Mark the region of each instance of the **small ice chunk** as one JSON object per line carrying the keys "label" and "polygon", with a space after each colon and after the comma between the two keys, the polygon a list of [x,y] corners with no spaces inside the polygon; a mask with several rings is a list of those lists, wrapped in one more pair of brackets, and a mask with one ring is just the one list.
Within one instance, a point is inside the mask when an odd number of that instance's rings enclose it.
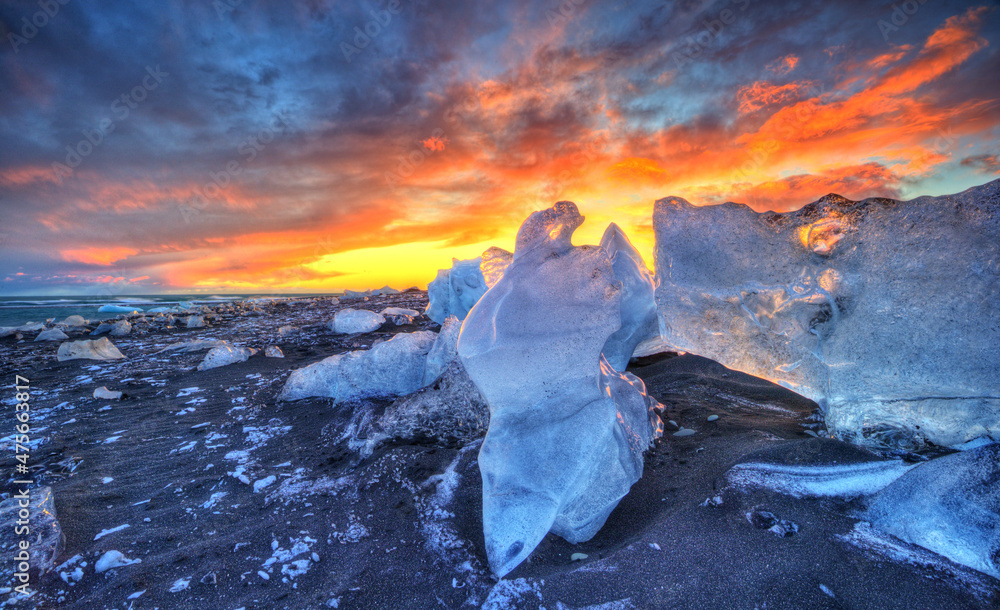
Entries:
{"label": "small ice chunk", "polygon": [[382,315],[372,311],[364,310],[358,310],[350,308],[346,308],[337,312],[333,320],[330,324],[330,329],[339,334],[347,334],[366,333],[374,331],[381,327],[386,321]]}
{"label": "small ice chunk", "polygon": [[265,357],[276,358],[284,358],[284,355],[282,351],[279,346],[273,345],[268,345],[265,350]]}
{"label": "small ice chunk", "polygon": [[77,359],[105,360],[122,359],[126,358],[106,336],[96,340],[85,340],[60,343],[57,354],[57,360],[62,361]]}
{"label": "small ice chunk", "polygon": [[360,350],[332,356],[313,364],[291,372],[278,400],[294,400],[314,396],[334,398],[338,402],[366,397],[387,396],[397,396],[411,393],[422,387],[426,358],[438,335],[429,330],[413,333],[398,333],[388,341],[376,345],[369,350]]}
{"label": "small ice chunk", "polygon": [[132,329],[131,323],[127,320],[118,320],[112,324],[109,334],[111,336],[119,337],[128,335]]}
{"label": "small ice chunk", "polygon": [[205,370],[245,361],[258,350],[239,346],[226,345],[212,348],[205,356],[201,363],[197,367],[198,370]]}
{"label": "small ice chunk", "polygon": [[120,391],[113,391],[109,390],[104,386],[95,389],[92,396],[96,399],[109,400],[119,400],[124,394]]}
{"label": "small ice chunk", "polygon": [[276,481],[276,475],[271,475],[267,477],[254,482],[253,489],[255,493],[259,492],[272,484]]}
{"label": "small ice chunk", "polygon": [[62,330],[54,328],[42,331],[36,337],[33,341],[63,341],[69,338]]}
{"label": "small ice chunk", "polygon": [[120,551],[115,550],[111,550],[106,552],[99,558],[95,564],[95,572],[102,573],[115,568],[124,567],[130,565],[141,563],[141,559],[137,558],[133,559],[126,558]]}
{"label": "small ice chunk", "polygon": [[87,324],[86,319],[79,315],[70,315],[61,323],[65,325],[71,327],[83,326]]}
{"label": "small ice chunk", "polygon": [[678,437],[683,437],[690,436],[696,434],[696,430],[686,428],[681,428],[672,434],[673,436]]}
{"label": "small ice chunk", "polygon": [[714,414],[707,417],[707,421],[712,422],[716,421],[719,419],[719,415],[715,414]]}
{"label": "small ice chunk", "polygon": [[177,579],[171,586],[168,592],[174,593],[189,589],[191,577]]}

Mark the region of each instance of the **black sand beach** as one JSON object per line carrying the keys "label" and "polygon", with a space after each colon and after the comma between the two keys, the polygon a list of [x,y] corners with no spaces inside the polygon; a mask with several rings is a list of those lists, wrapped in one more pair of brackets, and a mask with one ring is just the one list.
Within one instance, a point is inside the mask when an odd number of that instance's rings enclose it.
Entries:
{"label": "black sand beach", "polygon": [[[112,338],[127,360],[56,362],[56,344],[0,338],[0,358],[13,386],[14,373],[30,378],[33,436],[42,442],[31,452],[32,480],[52,488],[65,542],[54,569],[32,583],[37,593],[15,605],[8,589],[0,606],[85,609],[108,608],[577,608],[1000,608],[1000,582],[901,542],[890,549],[862,543],[856,526],[863,499],[795,499],[769,491],[729,488],[723,475],[735,464],[760,457],[787,463],[846,463],[888,458],[806,433],[823,431],[815,404],[793,393],[695,356],[663,354],[634,360],[629,369],[644,380],[650,394],[667,406],[663,416],[696,433],[676,438],[672,424],[646,455],[645,472],[593,540],[574,546],[550,533],[525,563],[500,582],[489,572],[483,547],[478,442],[463,446],[419,440],[385,443],[363,461],[347,444],[363,413],[380,414],[393,399],[334,405],[327,399],[276,402],[288,372],[336,353],[367,347],[398,332],[438,329],[428,318],[362,335],[335,335],[325,327],[338,308],[425,307],[428,297],[421,291],[333,305],[326,299],[260,302],[252,312],[220,314],[207,328],[158,330],[137,324],[130,336]],[[243,362],[204,371],[194,369],[205,353],[157,352],[171,343],[199,338],[222,339],[263,350]],[[139,562],[97,573],[94,563],[112,549]],[[773,533],[769,514],[798,526],[788,537]],[[91,398],[100,385],[126,393],[118,402]],[[279,345],[285,358],[264,357],[267,345]],[[4,424],[13,433],[13,407],[5,408]],[[13,474],[15,463],[9,450],[4,472]],[[298,330],[280,337],[277,329],[288,324]],[[9,583],[11,566],[2,567]]]}

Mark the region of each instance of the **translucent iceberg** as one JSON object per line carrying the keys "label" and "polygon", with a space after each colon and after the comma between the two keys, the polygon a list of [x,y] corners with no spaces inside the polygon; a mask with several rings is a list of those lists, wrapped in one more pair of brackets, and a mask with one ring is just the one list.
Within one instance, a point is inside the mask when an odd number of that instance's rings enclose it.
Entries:
{"label": "translucent iceberg", "polygon": [[480,268],[486,284],[488,288],[496,284],[502,276],[505,269],[509,266],[513,259],[513,254],[505,250],[498,247],[490,247],[481,256],[481,261]]}
{"label": "translucent iceberg", "polygon": [[825,409],[827,428],[845,440],[905,442],[907,438],[950,446],[982,436],[1000,437],[1000,228],[1000,180],[954,195],[910,200],[868,199],[856,202],[831,194],[793,213],[759,213],[740,203],[696,207],[674,196],[656,202],[653,221],[656,238],[657,302],[663,339],[674,348],[711,358],[726,366],[779,383],[816,401]]}
{"label": "translucent iceberg", "polygon": [[330,324],[330,329],[339,334],[344,334],[365,333],[374,331],[381,327],[386,321],[384,317],[376,312],[365,310],[358,310],[349,308],[345,308],[336,313],[334,319]]}
{"label": "translucent iceberg", "polygon": [[447,317],[454,316],[462,321],[472,307],[487,290],[486,283],[480,268],[481,258],[465,260],[454,259],[451,269],[439,270],[436,279],[429,284],[428,289],[429,304],[426,310],[427,317],[442,325]]}
{"label": "translucent iceberg", "polygon": [[584,220],[572,202],[559,202],[552,208],[532,214],[519,229],[512,264],[467,315],[458,343],[458,353],[463,365],[489,405],[491,421],[478,458],[483,480],[483,519],[487,554],[493,571],[502,577],[522,562],[550,530],[573,543],[587,540],[596,534],[619,501],[643,472],[642,453],[663,430],[655,409],[661,406],[647,396],[642,381],[630,374],[617,372],[600,353],[611,336],[621,328],[622,312],[636,306],[621,303],[625,294],[607,250],[596,246],[573,247],[570,236]]}
{"label": "translucent iceberg", "polygon": [[613,223],[605,231],[600,244],[612,262],[612,266],[616,279],[622,283],[621,313],[621,327],[609,337],[602,351],[604,356],[615,370],[624,371],[637,346],[644,341],[658,335],[657,313],[654,298],[655,285],[653,276],[646,267],[641,256],[618,226]]}
{"label": "translucent iceberg", "polygon": [[1000,579],[1000,444],[989,445],[939,458],[921,464],[892,483],[873,498],[866,517],[876,529],[893,535],[907,542],[921,546],[962,564]]}
{"label": "translucent iceberg", "polygon": [[433,345],[427,355],[424,368],[423,385],[428,385],[434,382],[457,357],[457,344],[462,323],[454,316],[449,316],[445,321]]}
{"label": "translucent iceberg", "polygon": [[108,305],[99,306],[98,313],[129,313],[142,312],[143,309],[131,306]]}
{"label": "translucent iceberg", "polygon": [[425,361],[438,336],[429,330],[421,332],[396,334],[388,341],[376,345],[370,349],[338,354],[292,372],[279,396],[279,400],[295,400],[314,396],[331,398],[338,402],[371,397],[397,396],[412,393],[423,386]]}

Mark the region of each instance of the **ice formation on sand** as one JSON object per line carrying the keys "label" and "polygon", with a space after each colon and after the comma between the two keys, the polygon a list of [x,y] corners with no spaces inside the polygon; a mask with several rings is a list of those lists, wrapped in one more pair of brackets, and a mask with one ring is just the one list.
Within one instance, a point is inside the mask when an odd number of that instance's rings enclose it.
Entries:
{"label": "ice formation on sand", "polygon": [[429,330],[412,333],[400,333],[368,350],[360,350],[331,356],[323,360],[292,372],[279,396],[279,400],[294,400],[315,396],[332,398],[337,402],[369,397],[396,396],[410,393],[422,387],[426,359],[437,338],[437,334]]}
{"label": "ice formation on sand", "polygon": [[658,335],[658,326],[654,295],[655,286],[653,276],[647,269],[641,256],[635,249],[624,233],[616,224],[612,223],[605,232],[600,243],[612,262],[612,266],[616,279],[622,283],[621,312],[621,327],[609,337],[602,351],[603,355],[616,370],[624,371],[636,347],[645,340]]}
{"label": "ice formation on sand", "polygon": [[378,329],[386,322],[385,318],[380,314],[376,312],[365,310],[358,310],[350,308],[345,308],[336,313],[330,327],[335,333],[342,334],[367,333]]}
{"label": "ice formation on sand", "polygon": [[675,196],[656,201],[653,222],[656,236],[657,302],[663,339],[675,348],[711,358],[726,366],[777,382],[818,402],[825,408],[827,428],[846,441],[930,442],[950,446],[981,436],[1000,438],[1000,334],[997,303],[1000,295],[1000,180],[955,195],[919,198],[905,202],[876,198],[856,202],[831,194],[792,213],[757,213],[744,205],[732,203],[698,208]]}
{"label": "ice formation on sand", "polygon": [[258,350],[240,346],[224,345],[211,348],[196,369],[200,371],[245,361],[249,359],[252,355],[256,354]]}
{"label": "ice formation on sand", "polygon": [[1000,442],[935,459],[917,466],[875,495],[865,517],[875,528],[913,544],[921,546],[962,564],[1000,579]]}
{"label": "ice formation on sand", "polygon": [[44,330],[37,335],[34,341],[63,341],[69,338],[62,330],[55,328],[52,329]]}
{"label": "ice formation on sand", "polygon": [[126,358],[108,338],[104,337],[97,340],[85,340],[61,343],[58,349],[57,358],[60,361],[79,359],[106,360]]}
{"label": "ice formation on sand", "polygon": [[489,405],[491,421],[478,458],[483,480],[483,519],[487,554],[494,572],[503,577],[523,561],[550,530],[573,543],[587,540],[596,534],[619,501],[643,472],[643,452],[663,430],[655,409],[661,406],[646,395],[643,382],[631,374],[617,372],[601,354],[610,337],[622,327],[622,312],[640,309],[639,304],[622,302],[623,298],[639,298],[625,291],[606,248],[595,246],[573,247],[570,236],[584,220],[572,202],[558,202],[553,208],[533,213],[519,229],[512,265],[467,315],[459,340],[458,351],[463,365]]}
{"label": "ice formation on sand", "polygon": [[499,248],[491,247],[479,258],[464,260],[453,259],[453,266],[449,269],[439,270],[436,279],[429,284],[428,289],[429,302],[426,313],[429,318],[442,325],[449,316],[455,316],[461,321],[492,284],[496,283],[511,259],[511,254]]}

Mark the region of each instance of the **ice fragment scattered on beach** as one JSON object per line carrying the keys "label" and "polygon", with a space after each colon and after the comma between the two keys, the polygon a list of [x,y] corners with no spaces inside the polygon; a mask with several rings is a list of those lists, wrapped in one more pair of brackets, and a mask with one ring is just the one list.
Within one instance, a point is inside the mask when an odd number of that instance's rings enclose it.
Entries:
{"label": "ice fragment scattered on beach", "polygon": [[284,355],[280,347],[273,345],[268,345],[265,350],[265,356],[272,358],[284,358]]}
{"label": "ice fragment scattered on beach", "polygon": [[114,391],[108,390],[104,385],[95,389],[93,393],[93,398],[105,400],[119,400],[123,395],[121,391]]}
{"label": "ice fragment scattered on beach", "polygon": [[53,328],[53,329],[44,330],[37,335],[34,341],[63,341],[69,338],[62,330]]}
{"label": "ice fragment scattered on beach", "polygon": [[423,384],[425,362],[428,354],[435,342],[437,334],[429,330],[412,333],[400,333],[368,350],[360,350],[332,356],[313,364],[292,372],[279,396],[279,400],[294,400],[314,396],[333,398],[337,402],[367,397],[404,395],[419,389]]}
{"label": "ice fragment scattered on beach", "polygon": [[131,565],[141,563],[141,559],[137,558],[133,559],[126,558],[120,551],[114,550],[110,550],[105,553],[99,558],[95,564],[95,572],[102,573],[112,569]]}
{"label": "ice fragment scattered on beach", "polygon": [[249,357],[255,354],[259,350],[240,346],[225,345],[214,347],[207,353],[202,361],[197,368],[199,370],[205,370],[240,362],[246,361]]}
{"label": "ice fragment scattered on beach", "polygon": [[865,516],[874,528],[930,550],[961,564],[1000,579],[1000,442],[942,457],[920,464],[880,491],[873,499]]}
{"label": "ice fragment scattered on beach", "polygon": [[845,440],[898,444],[913,436],[941,445],[955,445],[983,435],[1000,438],[1000,330],[997,315],[1000,292],[1000,180],[955,195],[919,198],[905,202],[877,198],[856,202],[831,194],[792,213],[758,213],[739,203],[697,207],[676,196],[656,201],[653,221],[656,238],[657,302],[663,339],[676,349],[711,358],[726,366],[774,381],[822,404],[829,430]]}
{"label": "ice fragment scattered on beach", "polygon": [[57,358],[60,361],[79,359],[104,360],[122,359],[126,358],[108,338],[104,337],[97,340],[85,340],[61,343],[58,349]]}
{"label": "ice fragment scattered on beach", "polygon": [[118,337],[128,335],[132,329],[132,324],[127,320],[118,320],[112,324],[112,325],[108,335]]}
{"label": "ice fragment scattered on beach", "polygon": [[71,327],[83,326],[87,324],[87,321],[82,316],[73,314],[69,316],[63,320],[62,324]]}
{"label": "ice fragment scattered on beach", "polygon": [[381,327],[386,321],[384,317],[376,312],[365,310],[358,310],[349,308],[345,308],[336,313],[334,319],[330,324],[330,329],[339,334],[350,334],[371,332]]}
{"label": "ice fragment scattered on beach", "polygon": [[512,264],[467,315],[457,347],[464,367],[489,404],[491,421],[478,458],[483,480],[483,519],[487,554],[493,571],[502,577],[524,560],[550,530],[573,543],[591,539],[603,525],[612,510],[643,472],[643,452],[662,431],[655,401],[647,396],[642,381],[630,374],[616,371],[601,354],[609,338],[622,327],[622,313],[638,307],[621,299],[638,297],[625,291],[606,248],[591,246],[573,247],[570,237],[584,220],[573,203],[560,201],[553,208],[533,213],[519,230]]}

